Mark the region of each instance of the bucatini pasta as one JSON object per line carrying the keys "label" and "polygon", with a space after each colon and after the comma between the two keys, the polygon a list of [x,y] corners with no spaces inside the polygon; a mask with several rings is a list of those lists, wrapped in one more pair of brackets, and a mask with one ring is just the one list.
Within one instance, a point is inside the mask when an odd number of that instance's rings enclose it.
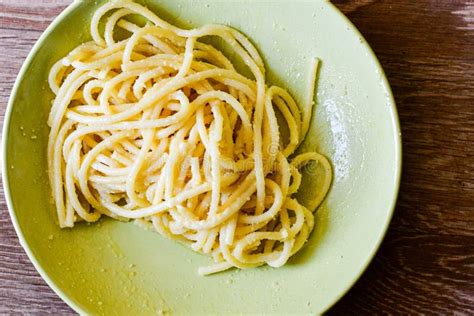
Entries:
{"label": "bucatini pasta", "polygon": [[[329,189],[331,181],[331,166],[325,157],[315,152],[293,155],[309,129],[318,61],[312,60],[306,101],[300,109],[290,94],[280,87],[266,86],[264,64],[257,50],[243,34],[227,26],[212,24],[189,30],[181,29],[167,23],[143,6],[130,1],[111,1],[96,10],[91,22],[92,41],[80,45],[53,66],[49,76],[49,85],[56,96],[47,122],[51,129],[48,144],[49,175],[60,227],[73,227],[77,221],[95,222],[103,215],[120,220],[133,219],[167,237],[185,242],[195,251],[212,256],[215,265],[199,268],[201,275],[216,273],[233,267],[250,268],[265,264],[278,268],[303,246],[314,226],[313,211],[319,206]],[[301,183],[302,174],[298,169],[310,161],[318,163],[322,171],[321,185],[312,201],[303,206],[294,196]],[[206,35],[220,37],[254,74],[251,80],[237,72],[232,62],[218,49],[199,40]],[[281,138],[275,110],[280,112],[289,129],[289,139]],[[125,19],[132,14],[139,14],[148,22],[144,25],[135,24]],[[125,39],[119,41],[115,33],[119,28],[131,34]]]}

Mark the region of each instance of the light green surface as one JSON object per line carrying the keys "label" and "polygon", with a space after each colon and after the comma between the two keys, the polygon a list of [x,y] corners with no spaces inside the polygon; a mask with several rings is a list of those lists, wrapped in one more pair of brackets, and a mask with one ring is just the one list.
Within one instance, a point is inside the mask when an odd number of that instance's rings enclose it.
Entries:
{"label": "light green surface", "polygon": [[[60,230],[57,225],[46,173],[47,117],[52,96],[47,85],[47,74],[53,63],[78,44],[88,39],[88,24],[93,11],[102,1],[79,1],[70,6],[51,26],[35,47],[17,80],[8,109],[4,127],[4,183],[10,211],[21,242],[36,267],[52,288],[78,312],[100,314],[155,314],[160,311],[170,311],[174,314],[223,313],[319,313],[330,307],[358,278],[376,251],[390,220],[399,184],[400,164],[400,144],[398,123],[392,96],[382,70],[365,42],[349,22],[330,3],[323,1],[214,1],[198,2],[189,0],[171,1],[150,1],[144,1],[151,9],[170,22],[187,27],[214,22],[231,25],[249,36],[260,50],[269,69],[268,77],[270,82],[286,86],[297,99],[301,99],[304,93],[308,61],[311,56],[319,56],[323,61],[318,85],[317,106],[312,126],[304,147],[321,151],[331,159],[335,172],[335,179],[327,200],[317,214],[316,228],[305,248],[281,269],[261,268],[244,271],[232,271],[208,277],[198,277],[196,270],[198,266],[210,263],[210,259],[194,253],[183,246],[132,224],[103,220],[99,224],[79,225],[73,229]],[[305,194],[312,194],[313,184],[305,185]]]}

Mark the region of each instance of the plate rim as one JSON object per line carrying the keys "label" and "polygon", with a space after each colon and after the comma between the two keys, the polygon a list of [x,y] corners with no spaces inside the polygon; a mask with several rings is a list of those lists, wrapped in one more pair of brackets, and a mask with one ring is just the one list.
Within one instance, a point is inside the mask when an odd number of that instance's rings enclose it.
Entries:
{"label": "plate rim", "polygon": [[[32,264],[45,282],[64,302],[76,312],[80,314],[85,314],[89,313],[85,310],[61,289],[49,276],[38,261],[27,241],[20,227],[16,213],[13,207],[13,203],[10,192],[10,186],[8,177],[7,158],[7,141],[9,138],[9,129],[12,110],[20,84],[34,58],[45,40],[63,19],[80,5],[82,1],[75,0],[58,15],[53,20],[50,24],[36,41],[22,65],[13,85],[7,105],[3,122],[1,150],[2,148],[1,158],[2,164],[1,169],[4,194],[9,214],[20,243]],[[387,96],[387,103],[389,103],[391,121],[395,136],[395,166],[394,189],[392,193],[391,202],[387,209],[383,228],[363,262],[357,269],[351,282],[348,282],[340,292],[329,302],[324,305],[321,309],[323,313],[327,311],[337,303],[355,284],[359,280],[373,260],[381,245],[386,235],[393,216],[399,195],[402,166],[402,138],[400,124],[394,96],[386,75],[377,57],[365,38],[350,20],[331,1],[324,1],[328,6],[332,10],[340,17],[353,32],[363,40],[362,44],[373,61],[376,69],[381,73],[380,80],[381,86],[386,90]]]}
{"label": "plate rim", "polygon": [[391,120],[392,125],[394,129],[395,139],[395,162],[396,166],[394,182],[394,190],[392,194],[392,200],[388,210],[382,230],[373,246],[372,250],[368,254],[365,260],[359,268],[352,281],[348,283],[344,289],[334,298],[333,302],[328,303],[324,309],[323,313],[329,310],[347,294],[360,279],[374,259],[382,243],[386,236],[394,214],[400,190],[400,185],[402,169],[402,137],[399,117],[394,96],[390,84],[383,68],[377,56],[368,42],[351,20],[330,1],[327,1],[329,7],[335,11],[355,34],[362,39],[361,43],[367,51],[381,75],[380,78],[381,84],[387,93],[387,103],[389,103]]}
{"label": "plate rim", "polygon": [[14,209],[10,191],[10,187],[7,164],[7,150],[9,135],[11,114],[13,110],[13,103],[16,98],[20,84],[34,58],[41,47],[44,41],[62,20],[71,12],[79,6],[80,1],[75,0],[70,4],[56,17],[52,21],[38,39],[33,46],[21,67],[11,91],[4,117],[2,133],[2,181],[5,198],[9,214],[20,243],[23,249],[36,270],[49,287],[71,308],[76,312],[82,315],[88,314],[85,310],[67,295],[60,288],[48,275],[36,258],[25,237],[20,227],[19,222]]}

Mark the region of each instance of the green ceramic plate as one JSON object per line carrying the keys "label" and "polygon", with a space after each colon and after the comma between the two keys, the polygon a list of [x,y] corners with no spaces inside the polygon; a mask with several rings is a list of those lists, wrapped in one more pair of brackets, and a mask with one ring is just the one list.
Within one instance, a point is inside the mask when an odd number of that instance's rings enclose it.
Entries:
{"label": "green ceramic plate", "polygon": [[[3,178],[10,213],[21,243],[40,274],[61,298],[79,313],[106,314],[155,314],[160,311],[178,314],[267,313],[319,313],[325,311],[343,295],[364,271],[379,245],[390,221],[398,190],[401,160],[400,135],[395,107],[388,83],[376,58],[363,38],[352,25],[333,5],[325,1],[237,1],[149,0],[143,2],[166,20],[184,27],[196,26],[212,22],[228,24],[244,32],[257,44],[269,67],[269,81],[287,87],[297,99],[304,95],[308,61],[311,56],[318,56],[322,59],[316,109],[311,130],[303,148],[316,149],[330,157],[335,171],[333,186],[324,205],[318,210],[316,228],[304,249],[280,269],[262,268],[244,271],[232,271],[208,277],[199,277],[196,271],[198,266],[208,264],[210,260],[158,235],[131,224],[105,220],[93,225],[78,225],[73,229],[60,230],[57,226],[46,173],[47,117],[53,95],[47,85],[47,74],[53,63],[81,42],[88,40],[88,26],[93,11],[104,1],[78,1],[69,6],[52,24],[34,47],[23,67],[13,90],[5,119],[3,138],[4,157]],[[311,194],[312,185],[306,185],[305,195]]]}

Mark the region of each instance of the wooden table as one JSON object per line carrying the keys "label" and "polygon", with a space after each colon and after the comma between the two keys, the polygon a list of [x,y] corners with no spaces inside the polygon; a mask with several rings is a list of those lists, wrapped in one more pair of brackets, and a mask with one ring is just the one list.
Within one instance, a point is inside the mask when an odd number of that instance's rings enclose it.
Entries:
{"label": "wooden table", "polygon": [[[466,0],[400,0],[384,1],[362,0],[352,1],[336,0],[336,4],[353,22],[364,35],[380,59],[393,89],[398,108],[403,133],[403,176],[398,204],[388,234],[374,261],[352,290],[331,310],[329,314],[394,313],[474,314],[474,2]],[[20,245],[14,232],[3,196],[0,202],[0,313],[74,313],[49,288],[34,269]],[[54,17],[68,4],[71,0],[0,0],[0,102],[2,117],[13,84],[20,67],[33,44]]]}

